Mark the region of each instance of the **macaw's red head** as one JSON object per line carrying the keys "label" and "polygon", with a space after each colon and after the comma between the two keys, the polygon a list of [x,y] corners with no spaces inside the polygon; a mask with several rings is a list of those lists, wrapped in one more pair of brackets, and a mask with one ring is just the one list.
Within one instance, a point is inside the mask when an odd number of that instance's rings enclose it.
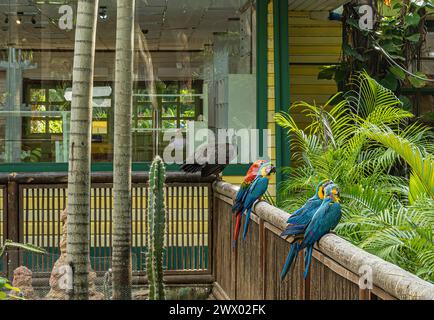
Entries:
{"label": "macaw's red head", "polygon": [[247,174],[248,175],[252,174],[253,173],[257,174],[256,173],[260,170],[259,169],[262,165],[263,164],[267,161],[264,160],[258,160],[254,162],[249,169],[249,170]]}

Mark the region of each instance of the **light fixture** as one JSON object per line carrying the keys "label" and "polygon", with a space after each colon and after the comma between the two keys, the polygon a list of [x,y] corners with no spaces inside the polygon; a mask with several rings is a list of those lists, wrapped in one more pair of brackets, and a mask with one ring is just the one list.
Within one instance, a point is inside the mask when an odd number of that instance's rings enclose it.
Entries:
{"label": "light fixture", "polygon": [[102,20],[107,20],[108,16],[107,11],[107,7],[103,6],[102,5],[99,9],[99,18]]}
{"label": "light fixture", "polygon": [[16,24],[20,25],[22,22],[22,17],[23,13],[21,12],[17,12]]}

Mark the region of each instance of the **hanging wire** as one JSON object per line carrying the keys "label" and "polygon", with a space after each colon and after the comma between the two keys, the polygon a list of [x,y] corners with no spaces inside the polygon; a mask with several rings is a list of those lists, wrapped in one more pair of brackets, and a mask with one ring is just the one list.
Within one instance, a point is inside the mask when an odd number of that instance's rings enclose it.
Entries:
{"label": "hanging wire", "polygon": [[427,77],[422,77],[407,70],[397,63],[389,54],[385,49],[381,47],[375,39],[371,36],[371,40],[372,40],[374,44],[374,48],[382,53],[387,59],[389,63],[397,67],[405,73],[410,76],[426,82],[434,82],[434,79],[426,78]]}

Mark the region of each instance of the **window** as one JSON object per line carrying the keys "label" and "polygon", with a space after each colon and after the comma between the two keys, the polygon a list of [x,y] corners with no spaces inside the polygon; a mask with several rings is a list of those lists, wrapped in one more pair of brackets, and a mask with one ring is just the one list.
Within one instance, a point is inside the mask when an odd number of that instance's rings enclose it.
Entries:
{"label": "window", "polygon": [[[132,127],[133,139],[133,162],[148,162],[158,153],[162,152],[170,142],[163,139],[164,134],[171,130],[185,133],[192,121],[196,127],[214,130],[229,128],[236,129],[256,128],[256,1],[246,0],[216,1],[174,1],[157,0],[136,2],[136,21],[140,29],[135,34],[133,119]],[[10,22],[16,19],[15,12],[26,12],[34,18],[35,23],[27,21],[25,15],[22,25],[3,25],[5,38],[0,47],[0,156],[0,162],[67,162],[69,128],[65,116],[69,118],[74,46],[74,30],[63,30],[54,22],[58,21],[60,4],[43,1],[36,2],[29,6],[18,1],[11,1],[0,8],[0,13],[7,17]],[[98,20],[97,27],[94,75],[93,116],[92,129],[92,162],[112,162],[113,156],[114,111],[113,88],[115,72],[116,22],[116,2],[107,2],[107,17]],[[71,5],[76,13],[76,2],[72,0]]]}
{"label": "window", "polygon": [[[138,162],[149,161],[153,158],[154,152],[157,147],[161,153],[170,141],[164,141],[163,136],[165,130],[181,130],[185,137],[185,131],[188,121],[196,121],[202,113],[202,105],[203,95],[199,93],[202,84],[198,82],[194,84],[192,89],[184,86],[182,82],[172,81],[158,83],[156,94],[150,94],[148,89],[136,89],[134,94],[133,113],[133,160]],[[157,107],[157,111],[153,106],[153,100]],[[157,134],[160,139],[155,139]]]}

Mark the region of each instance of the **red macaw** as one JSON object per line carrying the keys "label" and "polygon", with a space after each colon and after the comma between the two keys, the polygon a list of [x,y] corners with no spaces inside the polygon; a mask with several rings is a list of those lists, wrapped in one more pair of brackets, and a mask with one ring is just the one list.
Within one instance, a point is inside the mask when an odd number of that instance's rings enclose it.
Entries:
{"label": "red macaw", "polygon": [[263,160],[257,160],[251,165],[237,194],[234,203],[232,207],[232,211],[235,215],[235,219],[236,221],[234,230],[233,241],[233,246],[235,246],[239,232],[242,214],[243,205],[247,191],[250,186],[257,176],[260,168],[267,161]]}
{"label": "red macaw", "polygon": [[270,178],[272,174],[276,172],[276,168],[269,162],[261,166],[257,176],[248,189],[246,193],[245,199],[243,205],[243,210],[241,211],[246,211],[246,217],[244,225],[243,235],[243,239],[245,239],[247,234],[250,218],[251,213],[253,208],[253,204],[258,200],[264,195],[268,188]]}

